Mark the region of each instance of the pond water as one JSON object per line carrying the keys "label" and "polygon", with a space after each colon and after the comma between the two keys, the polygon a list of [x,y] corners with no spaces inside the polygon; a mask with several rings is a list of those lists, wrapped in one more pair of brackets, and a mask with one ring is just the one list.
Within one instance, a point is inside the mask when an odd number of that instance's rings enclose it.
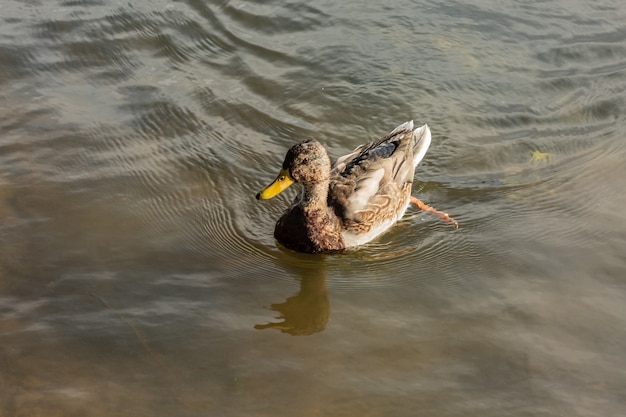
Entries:
{"label": "pond water", "polygon": [[[286,2],[144,1],[137,2],[5,0],[0,9],[0,416],[618,416],[626,407],[626,12],[623,1],[391,1],[384,5],[355,1]],[[412,209],[389,233],[360,249],[333,256],[296,254],[277,246],[272,234],[275,221],[295,194],[295,188],[268,202],[256,202],[255,193],[275,177],[289,146],[311,136],[324,143],[335,158],[411,119],[431,126],[433,145],[417,171],[412,194],[459,220],[458,231],[431,214]]]}

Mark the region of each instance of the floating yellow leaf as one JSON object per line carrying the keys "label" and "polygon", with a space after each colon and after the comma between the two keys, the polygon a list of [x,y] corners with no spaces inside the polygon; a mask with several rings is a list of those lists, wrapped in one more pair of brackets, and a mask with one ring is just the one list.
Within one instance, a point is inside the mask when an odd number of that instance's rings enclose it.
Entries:
{"label": "floating yellow leaf", "polygon": [[545,161],[547,161],[552,155],[553,154],[541,152],[537,150],[533,150],[535,151],[531,151],[531,162],[534,163],[539,163]]}

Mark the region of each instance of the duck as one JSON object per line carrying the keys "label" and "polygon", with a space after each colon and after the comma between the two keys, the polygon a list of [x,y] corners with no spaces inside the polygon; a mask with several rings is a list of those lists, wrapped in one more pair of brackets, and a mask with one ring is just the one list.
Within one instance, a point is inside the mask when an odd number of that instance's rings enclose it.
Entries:
{"label": "duck", "polygon": [[275,239],[286,248],[302,253],[327,253],[338,252],[363,245],[375,239],[393,226],[405,213],[411,203],[421,209],[438,215],[458,227],[458,223],[445,213],[431,207],[411,195],[413,181],[416,168],[424,157],[431,143],[431,132],[427,124],[414,128],[413,120],[403,123],[378,140],[358,146],[352,153],[339,157],[333,165],[325,148],[318,140],[307,139],[291,147],[286,154],[281,168],[275,180],[256,194],[256,200],[268,200],[281,193],[295,183],[301,184],[301,188],[293,201],[276,222],[274,233]]}

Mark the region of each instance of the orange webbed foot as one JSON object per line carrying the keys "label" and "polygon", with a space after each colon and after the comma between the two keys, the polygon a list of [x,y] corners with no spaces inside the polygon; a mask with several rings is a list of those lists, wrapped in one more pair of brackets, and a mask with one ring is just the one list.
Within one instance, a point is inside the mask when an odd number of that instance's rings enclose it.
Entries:
{"label": "orange webbed foot", "polygon": [[426,204],[420,200],[413,196],[410,196],[410,203],[416,205],[420,209],[424,211],[438,215],[442,219],[447,222],[453,222],[455,229],[459,228],[458,222],[452,218],[446,213],[438,210]]}

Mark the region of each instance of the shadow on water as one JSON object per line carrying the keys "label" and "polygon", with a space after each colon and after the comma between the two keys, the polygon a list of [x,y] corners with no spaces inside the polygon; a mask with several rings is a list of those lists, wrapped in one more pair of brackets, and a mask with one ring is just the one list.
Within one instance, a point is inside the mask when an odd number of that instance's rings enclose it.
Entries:
{"label": "shadow on water", "polygon": [[254,329],[275,329],[295,336],[310,335],[324,330],[330,316],[330,307],[325,268],[321,259],[319,268],[304,267],[293,271],[300,275],[299,282],[300,288],[298,292],[283,302],[271,304],[270,309],[280,314],[277,318],[283,321],[255,325]]}

